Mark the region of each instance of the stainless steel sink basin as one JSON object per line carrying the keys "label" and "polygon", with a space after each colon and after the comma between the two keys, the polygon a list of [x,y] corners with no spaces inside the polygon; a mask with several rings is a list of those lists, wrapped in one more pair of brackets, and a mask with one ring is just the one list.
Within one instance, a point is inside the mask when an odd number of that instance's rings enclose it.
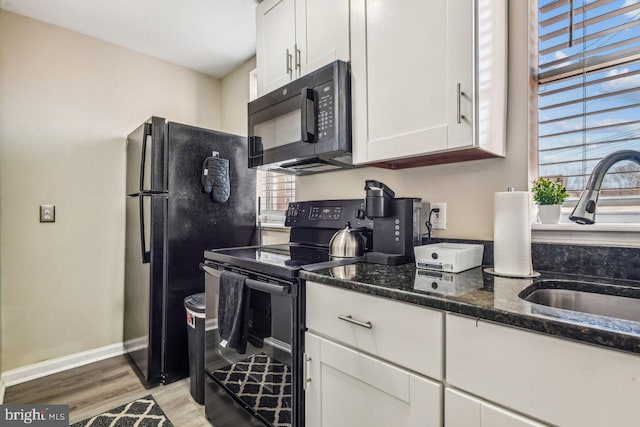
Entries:
{"label": "stainless steel sink basin", "polygon": [[542,281],[534,284],[525,289],[519,294],[520,298],[533,303],[556,308],[635,321],[640,322],[640,288],[584,282],[556,280],[552,281]]}

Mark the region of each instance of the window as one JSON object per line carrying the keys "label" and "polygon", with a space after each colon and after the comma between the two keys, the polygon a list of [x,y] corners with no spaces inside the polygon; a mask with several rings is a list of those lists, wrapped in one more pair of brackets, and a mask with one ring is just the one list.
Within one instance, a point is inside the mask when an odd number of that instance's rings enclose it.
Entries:
{"label": "window", "polygon": [[[606,154],[625,149],[640,150],[640,0],[538,0],[538,136],[538,174],[542,177],[562,177],[568,191],[575,199],[582,191],[593,168]],[[640,167],[631,161],[614,164],[603,182],[601,200],[616,198],[616,204],[632,205],[637,209],[640,204]]]}
{"label": "window", "polygon": [[257,180],[258,189],[257,190],[261,216],[260,221],[264,224],[284,224],[284,215],[289,203],[295,200],[295,176],[266,171],[258,171]]}

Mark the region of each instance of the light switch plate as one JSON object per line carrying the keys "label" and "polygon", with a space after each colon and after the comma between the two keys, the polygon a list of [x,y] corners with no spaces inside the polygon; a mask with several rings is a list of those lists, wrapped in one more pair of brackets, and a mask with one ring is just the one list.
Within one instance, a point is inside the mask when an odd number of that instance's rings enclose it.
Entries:
{"label": "light switch plate", "polygon": [[40,222],[55,222],[55,205],[40,205]]}

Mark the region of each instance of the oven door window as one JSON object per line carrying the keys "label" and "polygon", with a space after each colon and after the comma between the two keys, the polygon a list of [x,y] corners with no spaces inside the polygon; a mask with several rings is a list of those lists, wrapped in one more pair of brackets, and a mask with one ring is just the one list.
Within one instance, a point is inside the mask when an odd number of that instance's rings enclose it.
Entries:
{"label": "oven door window", "polygon": [[245,285],[245,296],[249,297],[248,304],[244,305],[239,320],[246,325],[246,331],[243,335],[242,344],[233,349],[221,339],[218,324],[219,317],[227,315],[220,313],[220,309],[225,310],[220,301],[220,278],[207,273],[206,278],[207,317],[205,339],[205,371],[218,385],[252,411],[258,418],[272,426],[285,426],[292,425],[292,386],[293,382],[292,363],[293,299],[290,294],[281,295],[278,286],[284,289],[292,284],[273,285],[272,289],[260,290]]}

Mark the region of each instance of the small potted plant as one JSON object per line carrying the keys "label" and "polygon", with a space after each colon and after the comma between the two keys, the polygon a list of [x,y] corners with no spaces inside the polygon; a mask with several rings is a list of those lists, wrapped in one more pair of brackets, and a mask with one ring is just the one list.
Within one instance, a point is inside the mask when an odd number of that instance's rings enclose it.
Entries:
{"label": "small potted plant", "polygon": [[538,206],[538,214],[540,222],[544,224],[555,224],[559,222],[561,214],[561,208],[562,204],[568,196],[568,194],[559,177],[554,180],[541,177],[534,181],[532,189],[534,200]]}

